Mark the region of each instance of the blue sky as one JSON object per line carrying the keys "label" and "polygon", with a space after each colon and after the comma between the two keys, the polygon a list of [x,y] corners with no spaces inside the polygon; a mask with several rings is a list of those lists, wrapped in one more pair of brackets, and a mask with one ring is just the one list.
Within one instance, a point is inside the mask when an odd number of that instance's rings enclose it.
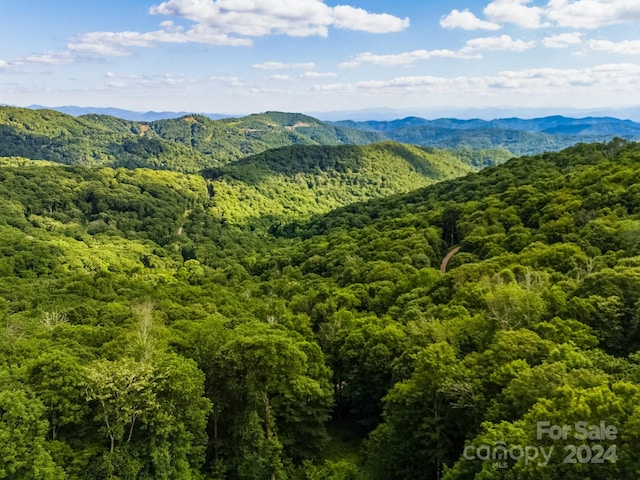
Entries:
{"label": "blue sky", "polygon": [[64,0],[1,0],[0,5],[0,103],[25,106],[33,104],[114,107],[136,110],[161,110],[240,114],[270,110],[309,112],[347,111],[390,108],[418,112],[427,115],[448,109],[528,108],[565,109],[619,108],[640,105],[640,0],[449,0],[445,1],[313,0]]}

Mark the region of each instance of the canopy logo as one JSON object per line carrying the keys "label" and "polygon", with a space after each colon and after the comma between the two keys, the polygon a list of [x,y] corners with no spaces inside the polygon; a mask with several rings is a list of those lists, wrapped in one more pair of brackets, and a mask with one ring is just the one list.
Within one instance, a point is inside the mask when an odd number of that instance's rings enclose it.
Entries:
{"label": "canopy logo", "polygon": [[[536,463],[540,466],[545,466],[557,458],[558,462],[569,464],[577,463],[586,464],[602,464],[606,462],[613,463],[617,462],[617,445],[611,442],[617,439],[618,433],[618,428],[603,421],[596,424],[580,421],[572,425],[554,425],[547,421],[538,421],[536,431],[536,439],[540,441],[549,440],[556,443],[545,445],[514,445],[510,446],[502,440],[497,441],[492,445],[469,445],[464,448],[463,457],[468,460],[492,461],[495,468],[507,468],[517,462],[522,462],[526,465]],[[576,440],[583,443],[574,443],[558,445],[559,442]]]}

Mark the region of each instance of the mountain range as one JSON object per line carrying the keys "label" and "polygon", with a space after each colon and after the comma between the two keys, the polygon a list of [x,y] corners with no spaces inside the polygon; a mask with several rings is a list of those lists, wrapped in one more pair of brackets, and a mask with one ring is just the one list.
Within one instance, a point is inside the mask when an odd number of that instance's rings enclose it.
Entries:
{"label": "mountain range", "polygon": [[107,115],[89,114],[76,117],[52,110],[0,107],[0,156],[17,156],[55,161],[59,163],[154,168],[193,172],[206,168],[216,167],[275,148],[297,145],[365,145],[388,140],[423,147],[453,150],[464,161],[478,168],[503,162],[511,157],[557,150],[579,143],[607,141],[615,137],[633,140],[640,139],[640,123],[608,117],[573,118],[554,116],[531,119],[508,118],[492,120],[443,118],[435,120],[412,117],[390,121],[354,121],[324,122],[309,116],[296,113],[268,112],[237,118],[212,119],[203,115],[187,114],[177,118],[148,121],[129,120]]}
{"label": "mountain range", "polygon": [[[308,115],[326,121],[343,121],[347,119],[355,120],[364,122],[372,119],[392,121],[396,119],[409,117],[474,119],[478,118],[487,120],[491,119],[516,117],[523,118],[539,118],[560,115],[572,118],[599,117],[610,117],[640,121],[640,107],[588,109],[554,108],[533,108],[522,107],[514,108],[496,107],[474,108],[437,108],[427,107],[408,109],[386,107],[355,110],[303,112]],[[77,116],[92,114],[104,114],[135,121],[150,121],[175,118],[190,114],[198,113],[213,119],[239,117],[244,115],[237,113],[170,111],[141,111],[110,107],[82,107],[70,105],[49,107],[35,104],[27,107],[33,109],[49,109]]]}
{"label": "mountain range", "polygon": [[491,120],[443,118],[434,120],[412,117],[390,121],[367,121],[363,122],[347,121],[331,122],[335,125],[366,131],[382,133],[391,140],[425,146],[436,146],[440,148],[504,148],[516,156],[537,154],[546,151],[556,151],[574,144],[607,141],[616,136],[632,140],[640,139],[640,123],[609,117],[572,118],[561,116],[550,116],[532,119],[508,118]]}
{"label": "mountain range", "polygon": [[[136,111],[111,107],[88,107],[68,106],[48,107],[34,104],[26,108],[37,110],[48,109],[74,116],[80,116],[93,114],[98,115],[105,115],[112,116],[132,121],[143,121],[147,122],[181,117],[194,113],[185,111],[181,112],[165,111]],[[230,115],[211,113],[202,113],[200,114],[212,119],[217,119],[230,117]]]}

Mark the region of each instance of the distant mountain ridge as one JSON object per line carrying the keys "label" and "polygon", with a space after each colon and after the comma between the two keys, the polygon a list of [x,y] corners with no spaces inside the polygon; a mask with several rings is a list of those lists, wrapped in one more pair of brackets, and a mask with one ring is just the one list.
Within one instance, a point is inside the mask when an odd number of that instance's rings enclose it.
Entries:
{"label": "distant mountain ridge", "polygon": [[615,137],[636,140],[640,139],[640,123],[609,117],[596,117],[574,118],[556,115],[531,119],[505,118],[491,120],[443,118],[432,120],[416,117],[410,117],[389,121],[371,121],[357,122],[349,120],[328,123],[349,128],[381,133],[391,140],[405,143],[442,148],[505,148],[515,155],[523,155],[536,154],[545,151],[556,151],[578,143],[586,143],[607,141]]}
{"label": "distant mountain ridge", "polygon": [[623,120],[612,117],[593,117],[575,118],[556,115],[529,119],[524,119],[515,117],[507,118],[500,118],[491,120],[473,119],[442,118],[431,120],[418,117],[410,117],[389,121],[370,121],[356,122],[351,120],[331,122],[327,123],[350,128],[383,132],[390,132],[402,128],[425,126],[460,130],[483,129],[491,128],[521,130],[536,132],[546,132],[552,129],[570,126],[574,127],[579,126],[585,129],[589,127],[606,125],[611,133],[616,133],[615,129],[623,127],[635,131],[640,131],[640,123],[629,120]]}
{"label": "distant mountain ridge", "polygon": [[[100,115],[106,115],[132,121],[142,121],[146,122],[167,119],[179,118],[186,115],[192,114],[192,112],[183,111],[179,112],[167,111],[135,111],[124,109],[109,107],[89,107],[67,106],[48,107],[40,105],[31,105],[26,108],[37,110],[53,110],[77,117],[91,114]],[[214,120],[231,117],[229,115],[213,113],[202,113],[200,114]]]}
{"label": "distant mountain ridge", "polygon": [[[615,128],[627,127],[629,132],[636,133],[640,128],[640,123],[611,116],[599,116],[571,117],[564,115],[547,115],[528,119],[513,117],[498,118],[490,120],[477,119],[462,119],[451,117],[444,117],[430,120],[417,116],[407,116],[399,119],[389,120],[374,120],[356,121],[352,120],[324,121],[324,123],[362,130],[368,130],[382,132],[392,131],[400,128],[425,125],[456,129],[499,128],[542,132],[555,134],[565,131],[575,134],[581,131],[590,131],[589,127],[607,125],[610,132],[616,134]],[[136,111],[125,109],[109,107],[82,107],[69,105],[53,107],[48,107],[40,105],[32,105],[26,108],[37,110],[47,109],[56,111],[77,117],[91,114],[111,116],[131,121],[148,122],[170,119],[174,119],[194,114],[214,120],[229,118],[244,117],[226,114],[182,111]],[[321,114],[317,114],[313,117],[323,118]],[[369,114],[375,117],[375,110]]]}

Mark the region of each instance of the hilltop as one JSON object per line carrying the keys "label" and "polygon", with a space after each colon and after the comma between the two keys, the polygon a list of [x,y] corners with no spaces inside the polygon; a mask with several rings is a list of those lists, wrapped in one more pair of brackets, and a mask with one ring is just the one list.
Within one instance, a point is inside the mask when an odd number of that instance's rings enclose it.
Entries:
{"label": "hilltop", "polygon": [[263,225],[307,217],[313,214],[326,213],[335,208],[353,203],[410,191],[432,183],[463,175],[476,169],[450,152],[442,150],[427,151],[418,147],[391,142],[385,142],[364,146],[351,145],[333,146],[296,146],[273,149],[260,154],[242,159],[222,167],[203,171],[203,176],[211,180],[213,193],[212,213],[233,223],[258,222]]}
{"label": "hilltop", "polygon": [[33,110],[10,107],[0,107],[0,156],[16,156],[57,162],[72,165],[93,165],[134,168],[144,167],[194,172],[207,167],[217,166],[276,147],[299,144],[319,145],[364,144],[384,140],[383,135],[327,125],[313,118],[295,114],[267,113],[235,119],[212,120],[204,116],[188,115],[180,118],[150,122],[136,122],[103,115],[89,115],[76,117],[49,110]]}

